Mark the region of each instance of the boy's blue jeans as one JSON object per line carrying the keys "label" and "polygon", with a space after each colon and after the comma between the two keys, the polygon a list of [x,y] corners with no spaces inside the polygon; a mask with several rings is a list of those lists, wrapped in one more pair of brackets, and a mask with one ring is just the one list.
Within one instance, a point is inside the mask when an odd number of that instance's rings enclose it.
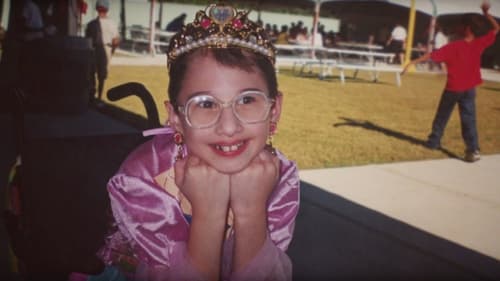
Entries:
{"label": "boy's blue jeans", "polygon": [[471,152],[479,149],[477,128],[476,125],[476,109],[475,105],[476,89],[474,88],[461,92],[453,92],[445,90],[442,95],[439,104],[432,126],[432,131],[428,138],[428,145],[435,147],[439,147],[444,130],[450,117],[456,103],[458,103],[461,125],[462,136],[465,143],[467,152]]}

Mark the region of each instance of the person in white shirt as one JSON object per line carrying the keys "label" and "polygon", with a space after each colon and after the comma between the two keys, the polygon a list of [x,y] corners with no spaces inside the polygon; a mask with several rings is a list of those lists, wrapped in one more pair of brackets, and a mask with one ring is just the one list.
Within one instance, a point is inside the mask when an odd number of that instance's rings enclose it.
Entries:
{"label": "person in white shirt", "polygon": [[97,76],[97,91],[98,97],[97,105],[100,106],[104,104],[101,102],[104,85],[104,81],[106,80],[108,73],[108,68],[111,57],[118,45],[119,45],[120,39],[117,26],[113,20],[107,16],[109,8],[109,0],[97,0],[96,5],[96,9],[99,16],[88,23],[85,32],[85,37],[91,38],[94,49],[95,59],[91,72],[91,90],[90,97],[92,102],[96,92],[95,76]]}
{"label": "person in white shirt", "polygon": [[[433,46],[433,50],[435,50],[439,49],[445,45],[448,44],[449,40],[447,36],[444,34],[440,25],[436,25],[435,30],[436,32],[434,37]],[[440,63],[435,63],[435,67],[436,65],[442,72],[446,72],[446,64],[442,62]]]}
{"label": "person in white shirt", "polygon": [[323,47],[323,38],[322,34],[319,30],[315,33],[311,34],[311,43],[316,47]]}
{"label": "person in white shirt", "polygon": [[404,53],[406,42],[407,32],[405,28],[401,25],[399,24],[394,27],[394,28],[391,33],[391,35],[388,40],[386,44],[386,45],[390,51],[395,53],[396,59],[399,59],[400,64],[404,63]]}
{"label": "person in white shirt", "polygon": [[435,35],[434,44],[434,49],[438,49],[440,48],[448,43],[448,37],[440,30],[442,29],[438,29]]}

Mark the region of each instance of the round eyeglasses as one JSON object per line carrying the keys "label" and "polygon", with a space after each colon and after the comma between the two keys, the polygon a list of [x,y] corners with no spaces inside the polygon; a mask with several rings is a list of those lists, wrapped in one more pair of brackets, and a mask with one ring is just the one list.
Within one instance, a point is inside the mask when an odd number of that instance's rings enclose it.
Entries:
{"label": "round eyeglasses", "polygon": [[219,120],[223,109],[227,107],[231,106],[233,113],[240,122],[247,124],[252,124],[262,122],[266,120],[269,114],[271,106],[274,104],[275,100],[268,97],[265,93],[258,91],[246,91],[236,96],[230,102],[223,102],[210,95],[198,95],[191,98],[184,105],[178,106],[178,110],[185,116],[186,121],[190,127],[201,129],[214,126]]}

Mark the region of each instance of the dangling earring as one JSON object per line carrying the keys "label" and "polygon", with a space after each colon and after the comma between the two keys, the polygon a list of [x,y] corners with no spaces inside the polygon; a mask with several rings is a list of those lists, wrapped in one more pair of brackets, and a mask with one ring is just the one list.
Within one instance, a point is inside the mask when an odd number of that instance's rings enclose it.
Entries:
{"label": "dangling earring", "polygon": [[277,123],[272,121],[270,123],[268,139],[266,144],[265,149],[269,151],[273,156],[276,156],[277,154],[276,149],[273,147],[272,142],[273,135],[276,133],[277,127]]}
{"label": "dangling earring", "polygon": [[184,152],[183,139],[183,135],[179,132],[175,132],[173,136],[174,142],[176,144],[177,150],[177,154],[175,158],[175,161],[180,160],[184,158]]}

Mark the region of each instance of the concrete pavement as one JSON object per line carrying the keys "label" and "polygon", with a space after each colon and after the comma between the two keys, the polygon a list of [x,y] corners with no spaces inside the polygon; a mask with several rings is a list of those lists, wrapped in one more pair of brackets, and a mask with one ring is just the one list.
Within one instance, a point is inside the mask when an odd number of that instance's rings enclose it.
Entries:
{"label": "concrete pavement", "polygon": [[500,261],[500,244],[498,240],[500,228],[500,155],[484,155],[480,161],[473,163],[467,163],[457,159],[449,159],[393,163],[388,164],[300,171],[301,180],[341,197],[427,232],[458,244]]}

